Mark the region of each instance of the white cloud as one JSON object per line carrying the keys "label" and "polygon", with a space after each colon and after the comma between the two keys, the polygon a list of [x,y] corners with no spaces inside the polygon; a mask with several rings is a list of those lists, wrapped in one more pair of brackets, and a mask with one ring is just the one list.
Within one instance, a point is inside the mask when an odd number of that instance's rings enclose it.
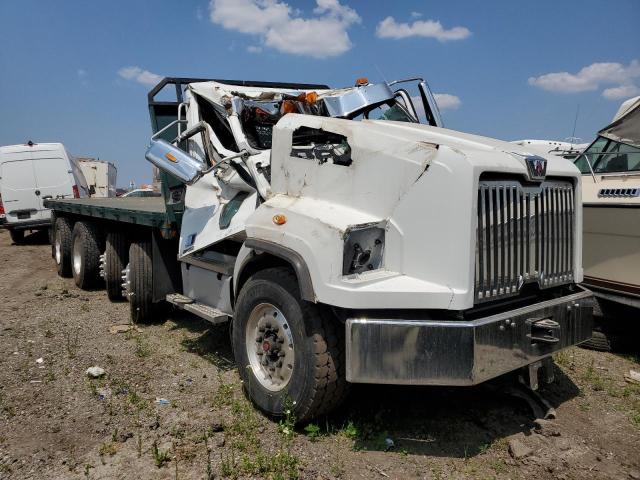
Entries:
{"label": "white cloud", "polygon": [[603,97],[610,99],[616,99],[623,98],[628,91],[632,95],[639,90],[633,83],[634,79],[640,77],[640,64],[639,60],[632,60],[628,66],[614,62],[594,63],[583,68],[575,74],[567,72],[555,72],[528,78],[528,84],[549,91],[563,93],[573,93],[598,90],[605,85],[613,85],[616,87],[604,89]]}
{"label": "white cloud", "polygon": [[273,48],[281,52],[323,58],[340,55],[351,48],[352,44],[347,31],[350,26],[362,21],[354,9],[342,4],[337,0],[316,0],[316,6],[313,11],[314,16],[309,18],[301,17],[299,11],[293,10],[289,4],[279,0],[210,0],[210,21],[227,29],[250,35],[259,36],[265,46]]}
{"label": "white cloud", "polygon": [[456,40],[460,40],[468,38],[471,34],[469,28],[458,26],[446,30],[439,21],[429,20],[417,20],[411,23],[398,23],[393,17],[389,16],[378,24],[376,31],[376,35],[380,38],[387,38],[400,39],[410,37],[421,37],[434,38],[441,42]]}
{"label": "white cloud", "polygon": [[625,99],[636,96],[640,95],[640,89],[637,85],[628,84],[626,85],[620,85],[622,86],[608,88],[603,91],[602,95],[606,98],[610,100],[616,100]]}
{"label": "white cloud", "polygon": [[412,10],[411,14],[410,14],[412,18],[418,18],[422,17],[423,14],[419,12],[413,11]]}
{"label": "white cloud", "polygon": [[118,75],[123,79],[135,81],[143,85],[150,86],[155,86],[163,77],[147,70],[143,70],[143,69],[137,66],[131,66],[127,67],[124,67],[118,70]]}
{"label": "white cloud", "polygon": [[81,68],[77,70],[77,74],[80,79],[84,79],[88,74],[87,71]]}
{"label": "white cloud", "polygon": [[247,47],[247,51],[250,53],[261,53],[263,49],[259,46],[258,46],[251,45]]}
{"label": "white cloud", "polygon": [[456,109],[460,107],[462,103],[459,97],[451,94],[443,93],[435,93],[434,96],[440,110],[451,109]]}

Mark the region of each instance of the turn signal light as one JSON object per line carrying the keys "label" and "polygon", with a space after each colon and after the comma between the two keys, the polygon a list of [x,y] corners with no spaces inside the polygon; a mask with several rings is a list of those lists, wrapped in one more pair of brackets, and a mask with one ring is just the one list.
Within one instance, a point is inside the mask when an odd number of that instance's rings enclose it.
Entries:
{"label": "turn signal light", "polygon": [[307,92],[305,98],[307,102],[307,103],[314,104],[317,102],[318,98],[318,94],[315,92]]}
{"label": "turn signal light", "polygon": [[174,155],[170,153],[166,153],[165,156],[168,160],[172,162],[177,163],[177,159]]}
{"label": "turn signal light", "polygon": [[275,215],[274,215],[272,221],[273,219],[274,224],[278,225],[282,225],[286,223],[286,216],[282,214],[277,214]]}
{"label": "turn signal light", "polygon": [[74,198],[80,198],[80,196],[79,189],[77,185],[73,185],[72,187],[73,193]]}

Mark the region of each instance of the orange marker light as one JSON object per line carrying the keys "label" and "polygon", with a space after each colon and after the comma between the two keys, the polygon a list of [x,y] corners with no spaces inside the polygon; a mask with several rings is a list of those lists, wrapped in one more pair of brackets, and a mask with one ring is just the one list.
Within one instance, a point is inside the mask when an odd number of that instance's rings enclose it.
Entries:
{"label": "orange marker light", "polygon": [[364,86],[369,84],[368,78],[364,77],[359,77],[361,78],[356,79],[356,86]]}
{"label": "orange marker light", "polygon": [[172,162],[177,163],[177,159],[174,155],[170,153],[166,153],[165,156],[168,160]]}
{"label": "orange marker light", "polygon": [[307,103],[311,104],[315,104],[316,103],[318,98],[318,94],[315,92],[308,92],[306,95],[306,99]]}
{"label": "orange marker light", "polygon": [[274,215],[272,221],[273,219],[274,224],[278,225],[282,225],[286,223],[286,216],[282,214],[277,214],[275,215]]}

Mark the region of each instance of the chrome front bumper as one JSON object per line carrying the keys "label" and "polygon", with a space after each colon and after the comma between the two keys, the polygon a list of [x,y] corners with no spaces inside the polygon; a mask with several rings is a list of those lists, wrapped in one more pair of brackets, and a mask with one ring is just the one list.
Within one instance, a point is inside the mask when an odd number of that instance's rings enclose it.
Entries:
{"label": "chrome front bumper", "polygon": [[348,382],[365,383],[427,385],[474,385],[533,363],[562,349],[588,340],[592,334],[592,293],[588,291],[581,292],[472,321],[407,320],[377,318],[351,318],[346,321],[346,374]]}

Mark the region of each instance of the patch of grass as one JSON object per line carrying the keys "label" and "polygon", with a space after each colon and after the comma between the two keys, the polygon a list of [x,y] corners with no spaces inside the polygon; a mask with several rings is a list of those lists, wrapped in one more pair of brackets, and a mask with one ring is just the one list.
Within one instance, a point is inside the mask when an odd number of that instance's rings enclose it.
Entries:
{"label": "patch of grass", "polygon": [[157,441],[154,441],[152,448],[152,454],[156,467],[160,468],[166,463],[170,462],[171,458],[170,451],[166,450],[162,450],[158,448]]}
{"label": "patch of grass", "polygon": [[275,452],[265,450],[256,434],[260,425],[260,420],[251,404],[244,399],[237,399],[232,397],[231,403],[232,423],[225,429],[231,452],[221,452],[220,471],[221,476],[234,478],[245,477],[254,477],[278,479],[295,479],[299,477],[299,460],[291,451],[292,443],[295,437],[295,419],[291,403],[285,406],[285,418],[278,423],[279,437],[278,447]]}
{"label": "patch of grass", "polygon": [[500,459],[498,459],[489,463],[492,469],[497,473],[495,474],[501,474],[506,472],[507,470],[507,466],[504,460]]}

